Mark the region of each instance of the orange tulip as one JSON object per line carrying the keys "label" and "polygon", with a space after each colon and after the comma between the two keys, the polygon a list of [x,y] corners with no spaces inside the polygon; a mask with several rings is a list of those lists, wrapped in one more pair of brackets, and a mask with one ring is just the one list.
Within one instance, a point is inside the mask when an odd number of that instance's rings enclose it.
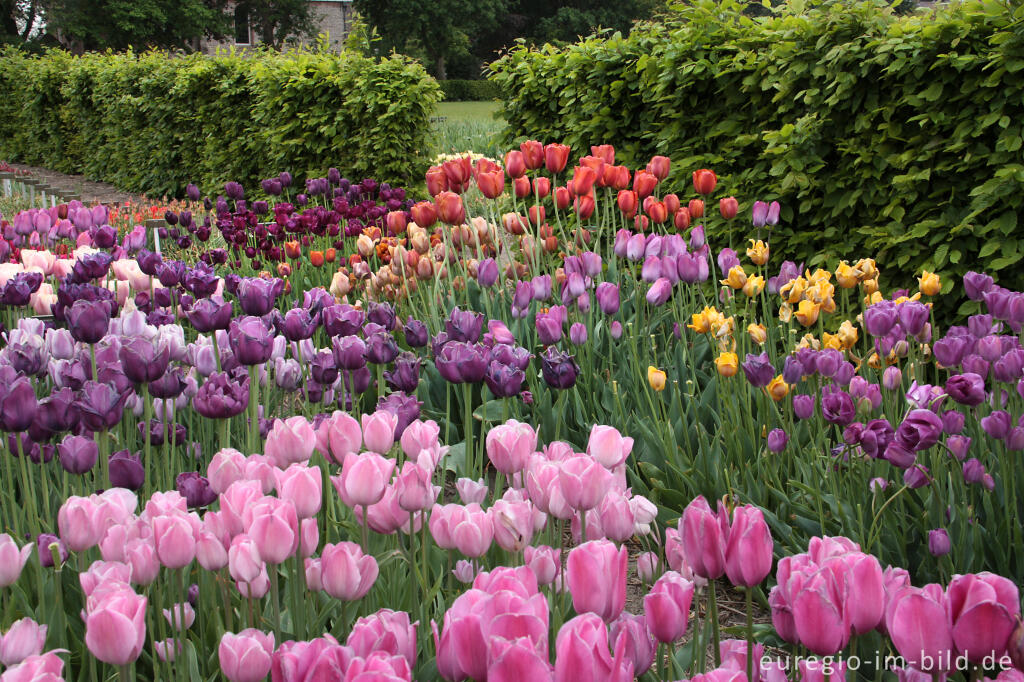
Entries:
{"label": "orange tulip", "polygon": [[473,166],[472,169],[473,176],[476,177],[483,173],[486,173],[498,171],[503,171],[502,166],[487,158],[479,158]]}
{"label": "orange tulip", "polygon": [[309,257],[310,259],[310,263],[315,267],[320,267],[324,265],[325,260],[323,252],[319,251],[310,251]]}
{"label": "orange tulip", "polygon": [[448,190],[448,183],[447,176],[442,167],[438,166],[434,166],[429,169],[426,174],[426,181],[428,193],[432,196],[436,196],[440,192]]}
{"label": "orange tulip", "polygon": [[691,218],[694,219],[704,217],[704,201],[700,199],[693,199],[688,202],[688,210]]}
{"label": "orange tulip", "polygon": [[648,215],[653,223],[660,224],[666,222],[668,215],[668,211],[664,202],[660,201],[653,201],[646,208],[647,215]]}
{"label": "orange tulip", "polygon": [[552,173],[558,173],[565,169],[567,164],[570,151],[570,146],[558,143],[550,143],[544,147],[545,168]]}
{"label": "orange tulip", "polygon": [[502,224],[505,230],[511,234],[518,235],[524,234],[526,230],[526,225],[525,220],[521,215],[514,213],[506,213],[502,215]]}
{"label": "orange tulip", "polygon": [[436,223],[438,216],[437,206],[433,203],[428,201],[422,201],[413,205],[411,209],[412,218],[417,225],[422,228],[428,228]]}
{"label": "orange tulip", "polygon": [[654,156],[647,165],[646,171],[656,176],[659,181],[663,180],[669,175],[670,169],[670,159],[665,156]]}
{"label": "orange tulip", "polygon": [[560,210],[565,210],[571,202],[572,198],[569,188],[562,186],[556,188],[555,193],[555,205]]}
{"label": "orange tulip", "polygon": [[615,150],[614,146],[610,144],[602,144],[604,145],[591,146],[591,151],[592,155],[603,159],[606,164],[610,165],[614,164]]}
{"label": "orange tulip", "polygon": [[522,176],[514,179],[513,184],[513,188],[516,198],[524,198],[530,195],[531,187],[529,178]]}
{"label": "orange tulip", "polygon": [[465,221],[465,210],[461,196],[453,192],[441,192],[435,199],[438,216],[442,222],[451,225],[462,225]]}
{"label": "orange tulip", "polygon": [[503,170],[499,169],[495,171],[478,172],[476,179],[479,189],[484,196],[490,199],[495,199],[501,195],[504,191],[505,181],[505,174]]}
{"label": "orange tulip", "polygon": [[543,224],[546,218],[546,214],[545,207],[541,205],[534,205],[529,207],[528,212],[528,216],[530,223],[536,226]]}
{"label": "orange tulip", "polygon": [[330,263],[334,263],[336,259],[336,248],[328,248],[325,252],[325,258],[326,262]]}
{"label": "orange tulip", "polygon": [[633,188],[640,198],[645,198],[652,194],[658,183],[658,180],[656,176],[646,171],[638,171],[634,177]]}
{"label": "orange tulip", "polygon": [[595,208],[595,200],[594,195],[591,193],[576,197],[575,204],[574,204],[576,213],[581,220],[585,220],[589,218],[593,215]]}
{"label": "orange tulip", "polygon": [[593,156],[585,156],[580,159],[580,166],[590,168],[594,170],[596,174],[595,181],[598,186],[604,186],[604,172],[605,164],[604,160],[599,157]]}
{"label": "orange tulip", "polygon": [[617,206],[622,213],[628,217],[631,217],[636,214],[638,203],[638,197],[637,193],[629,190],[623,189],[618,192],[617,197]]}
{"label": "orange tulip", "polygon": [[466,156],[461,158],[444,162],[442,166],[448,181],[449,190],[456,193],[461,193],[468,189],[470,180],[473,174],[473,170],[470,156]]}
{"label": "orange tulip", "polygon": [[526,169],[532,170],[540,168],[544,165],[545,158],[544,147],[541,142],[534,140],[529,140],[524,142],[520,145],[520,149],[523,155]]}
{"label": "orange tulip", "polygon": [[288,241],[284,243],[285,253],[288,258],[295,259],[299,258],[301,255],[301,248],[298,241]]}
{"label": "orange tulip", "polygon": [[706,169],[701,169],[693,172],[692,176],[694,189],[699,194],[706,196],[710,195],[714,190],[717,183],[717,176],[712,170]]}
{"label": "orange tulip", "polygon": [[612,189],[619,190],[625,189],[629,187],[630,179],[630,172],[628,168],[624,166],[612,166],[606,164],[604,171],[604,184]]}
{"label": "orange tulip", "polygon": [[518,150],[511,150],[505,154],[504,160],[506,171],[511,178],[516,179],[521,177],[525,174],[526,168],[524,154]]}
{"label": "orange tulip", "polygon": [[674,213],[673,222],[677,230],[682,231],[686,230],[690,224],[690,213],[687,207],[681,207]]}
{"label": "orange tulip", "polygon": [[641,232],[645,232],[649,226],[649,218],[645,215],[639,214],[634,217],[634,223],[637,230]]}
{"label": "orange tulip", "polygon": [[738,212],[738,202],[734,197],[730,196],[721,199],[719,203],[720,213],[722,217],[728,220],[734,219]]}
{"label": "orange tulip", "polygon": [[575,167],[573,177],[569,186],[572,193],[577,196],[589,194],[593,188],[595,183],[600,177],[599,173],[592,167],[584,165]]}

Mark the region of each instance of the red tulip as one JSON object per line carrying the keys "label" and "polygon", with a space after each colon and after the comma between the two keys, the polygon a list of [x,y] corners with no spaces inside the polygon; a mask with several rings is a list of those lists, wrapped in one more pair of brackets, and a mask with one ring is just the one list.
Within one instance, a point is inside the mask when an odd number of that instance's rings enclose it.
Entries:
{"label": "red tulip", "polygon": [[738,212],[738,202],[735,198],[730,196],[721,199],[719,203],[720,213],[722,217],[728,220],[735,218]]}
{"label": "red tulip", "polygon": [[517,198],[524,198],[530,195],[531,187],[529,177],[521,176],[514,179],[513,184],[514,193]]}
{"label": "red tulip", "polygon": [[449,190],[447,175],[441,166],[433,166],[426,173],[426,179],[427,191],[431,196],[435,196],[441,192]]}
{"label": "red tulip", "polygon": [[640,232],[646,232],[649,226],[649,220],[647,216],[639,214],[635,216],[634,224],[636,229]]}
{"label": "red tulip", "polygon": [[468,187],[473,174],[473,169],[471,160],[469,155],[461,158],[444,162],[442,166],[448,182],[448,189],[456,193],[462,194]]}
{"label": "red tulip", "polygon": [[676,571],[668,571],[659,578],[644,599],[644,612],[649,630],[660,643],[674,643],[685,635],[687,628],[690,608],[694,591],[694,583],[685,579]]}
{"label": "red tulip", "polygon": [[987,572],[954,577],[947,590],[947,608],[952,624],[952,633],[958,653],[966,655],[972,663],[981,663],[987,656],[997,660],[1006,654],[1007,642],[1016,625],[1019,608],[1018,588],[1008,579]]}
{"label": "red tulip", "polygon": [[437,205],[438,216],[442,222],[451,225],[461,225],[465,223],[466,217],[465,210],[461,196],[453,192],[444,191],[435,197],[435,201]]}
{"label": "red tulip", "polygon": [[593,156],[601,158],[605,164],[610,165],[614,164],[615,156],[615,149],[613,145],[609,144],[602,144],[604,145],[591,146],[591,152]]}
{"label": "red tulip", "polygon": [[574,208],[580,220],[587,220],[592,216],[595,210],[595,197],[592,193],[581,196],[578,196],[574,203]]}
{"label": "red tulip", "polygon": [[407,217],[405,211],[390,211],[386,216],[386,224],[390,232],[395,235],[399,235],[405,232],[407,227]]}
{"label": "red tulip", "polygon": [[504,192],[505,180],[505,175],[503,170],[499,169],[495,171],[481,172],[477,174],[477,184],[482,194],[489,199],[495,199]]}
{"label": "red tulip", "polygon": [[565,570],[565,578],[572,596],[573,606],[577,613],[593,612],[609,623],[621,614],[625,605],[626,579],[628,568],[628,552],[625,547],[617,548],[615,544],[606,540],[595,540],[579,545],[570,551]]}
{"label": "red tulip", "polygon": [[669,175],[671,162],[669,158],[664,156],[654,156],[647,165],[646,171],[656,176],[659,181],[663,180]]}
{"label": "red tulip", "polygon": [[544,146],[541,142],[534,140],[528,140],[520,144],[520,149],[523,155],[526,169],[531,170],[537,169],[543,166],[545,162],[545,151]]}
{"label": "red tulip", "polygon": [[638,195],[641,200],[652,194],[658,183],[657,177],[648,171],[637,171],[634,177],[633,189]]}
{"label": "red tulip", "polygon": [[678,231],[684,231],[690,226],[690,213],[688,207],[680,207],[673,215],[673,223]]}
{"label": "red tulip", "polygon": [[505,168],[510,178],[517,179],[523,176],[526,172],[525,157],[522,151],[516,150],[511,150],[506,153],[504,160]]}
{"label": "red tulip", "polygon": [[680,529],[682,536],[684,557],[695,575],[708,579],[717,579],[725,573],[725,549],[729,533],[729,520],[723,504],[719,501],[717,514],[713,512],[704,496],[698,496],[686,508],[680,521]]}
{"label": "red tulip", "polygon": [[574,174],[569,187],[573,194],[577,196],[582,196],[590,193],[595,183],[601,176],[595,169],[589,166],[584,165],[575,167]]}
{"label": "red tulip", "polygon": [[486,158],[479,158],[472,167],[472,173],[474,177],[478,177],[480,174],[498,171],[503,171],[502,167],[498,164]]}
{"label": "red tulip", "polygon": [[545,168],[552,173],[558,173],[565,169],[570,151],[570,146],[558,143],[550,143],[544,147]]}
{"label": "red tulip", "polygon": [[533,184],[534,192],[538,198],[546,198],[551,192],[551,180],[546,177],[539,177],[534,179]]}
{"label": "red tulip", "polygon": [[693,199],[688,202],[688,211],[691,219],[696,219],[704,216],[704,201],[700,199]]}
{"label": "red tulip", "polygon": [[773,544],[770,531],[765,521],[761,510],[750,505],[735,508],[725,551],[726,572],[733,585],[751,587],[759,585],[770,572],[773,558]]}
{"label": "red tulip", "polygon": [[717,183],[717,176],[712,170],[706,169],[702,169],[694,171],[692,176],[694,189],[699,194],[706,196],[710,195],[714,190]]}
{"label": "red tulip", "polygon": [[438,214],[437,207],[433,202],[427,201],[422,201],[413,205],[411,209],[412,218],[419,227],[428,228],[437,222]]}
{"label": "red tulip", "polygon": [[545,207],[541,205],[534,205],[529,207],[528,212],[528,217],[531,224],[537,226],[543,224],[546,218],[546,214]]}
{"label": "red tulip", "polygon": [[564,186],[556,187],[555,194],[555,204],[558,210],[565,210],[570,204],[572,200],[572,196],[570,190]]}
{"label": "red tulip", "polygon": [[630,172],[628,168],[624,166],[618,166],[606,165],[604,169],[604,176],[603,180],[605,185],[617,191],[628,188],[630,181]]}
{"label": "red tulip", "polygon": [[664,202],[660,201],[652,201],[645,209],[652,222],[658,224],[666,222],[668,218],[668,211]]}
{"label": "red tulip", "polygon": [[617,205],[620,211],[627,217],[631,217],[636,214],[638,203],[638,197],[637,193],[629,190],[623,189],[618,192],[617,197]]}
{"label": "red tulip", "polygon": [[911,666],[926,673],[933,673],[947,670],[953,657],[954,640],[947,613],[946,597],[940,585],[931,584],[921,588],[907,587],[892,597],[886,612],[886,628],[895,647]]}

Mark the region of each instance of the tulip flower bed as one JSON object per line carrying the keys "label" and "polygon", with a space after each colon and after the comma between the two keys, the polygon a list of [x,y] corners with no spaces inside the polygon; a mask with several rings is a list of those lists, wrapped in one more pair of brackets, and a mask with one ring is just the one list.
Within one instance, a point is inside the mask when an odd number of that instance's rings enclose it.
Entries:
{"label": "tulip flower bed", "polygon": [[[901,676],[1017,677],[1022,655],[1017,586],[1024,574],[1015,452],[1024,449],[1024,352],[1019,343],[1024,297],[972,272],[962,284],[979,313],[942,331],[928,301],[942,289],[936,275],[922,273],[918,292],[881,293],[881,273],[870,258],[811,271],[790,262],[769,266],[779,205],[715,196],[717,177],[708,169],[693,172],[693,198],[658,192],[672,161],[657,156],[642,170],[616,165],[614,148],[597,146],[570,171],[568,146],[530,141],[496,161],[453,158],[426,173],[430,201],[413,202],[398,187],[340,177],[309,178],[293,198],[286,172],[249,190],[230,182],[218,198],[189,187],[190,209],[168,211],[162,237],[181,251],[152,252],[141,225],[118,231],[105,208],[73,204],[16,215],[0,244],[0,294],[6,331],[0,357],[0,430],[4,430],[0,611],[2,680],[71,679],[437,679],[831,679],[902,668]],[[747,627],[722,629],[716,592],[725,580],[745,593]],[[746,259],[714,236],[734,232],[742,214],[752,225]],[[624,612],[627,572],[643,582],[642,614]],[[772,625],[751,622],[755,602],[771,612]]]}

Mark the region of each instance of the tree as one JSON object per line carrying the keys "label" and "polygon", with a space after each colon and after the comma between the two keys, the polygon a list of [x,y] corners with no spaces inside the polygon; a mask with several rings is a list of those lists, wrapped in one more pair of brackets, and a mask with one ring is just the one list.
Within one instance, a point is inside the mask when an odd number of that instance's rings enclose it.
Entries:
{"label": "tree", "polygon": [[234,4],[238,10],[247,13],[250,23],[264,44],[279,50],[288,39],[316,37],[318,31],[316,21],[318,17],[311,8],[311,3],[306,0],[239,0]]}
{"label": "tree", "polygon": [[433,0],[427,3],[420,0],[354,0],[354,7],[381,36],[380,47],[386,50],[393,49],[402,52],[419,51],[424,54],[435,76],[442,79],[447,76],[446,62],[453,57],[472,52],[481,35],[494,29],[506,12],[508,0]]}

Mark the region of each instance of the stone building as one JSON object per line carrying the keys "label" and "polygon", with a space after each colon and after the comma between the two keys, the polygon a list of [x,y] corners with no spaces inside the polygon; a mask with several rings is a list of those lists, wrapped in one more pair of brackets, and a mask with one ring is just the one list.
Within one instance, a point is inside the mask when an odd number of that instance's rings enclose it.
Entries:
{"label": "stone building", "polygon": [[[319,29],[318,33],[328,34],[330,48],[340,50],[351,29],[356,17],[352,0],[306,0],[312,7],[312,14]],[[260,37],[243,12],[235,11],[234,35],[225,41],[202,41],[201,50],[206,53],[214,53],[218,48],[229,47],[243,47],[259,45]]]}

